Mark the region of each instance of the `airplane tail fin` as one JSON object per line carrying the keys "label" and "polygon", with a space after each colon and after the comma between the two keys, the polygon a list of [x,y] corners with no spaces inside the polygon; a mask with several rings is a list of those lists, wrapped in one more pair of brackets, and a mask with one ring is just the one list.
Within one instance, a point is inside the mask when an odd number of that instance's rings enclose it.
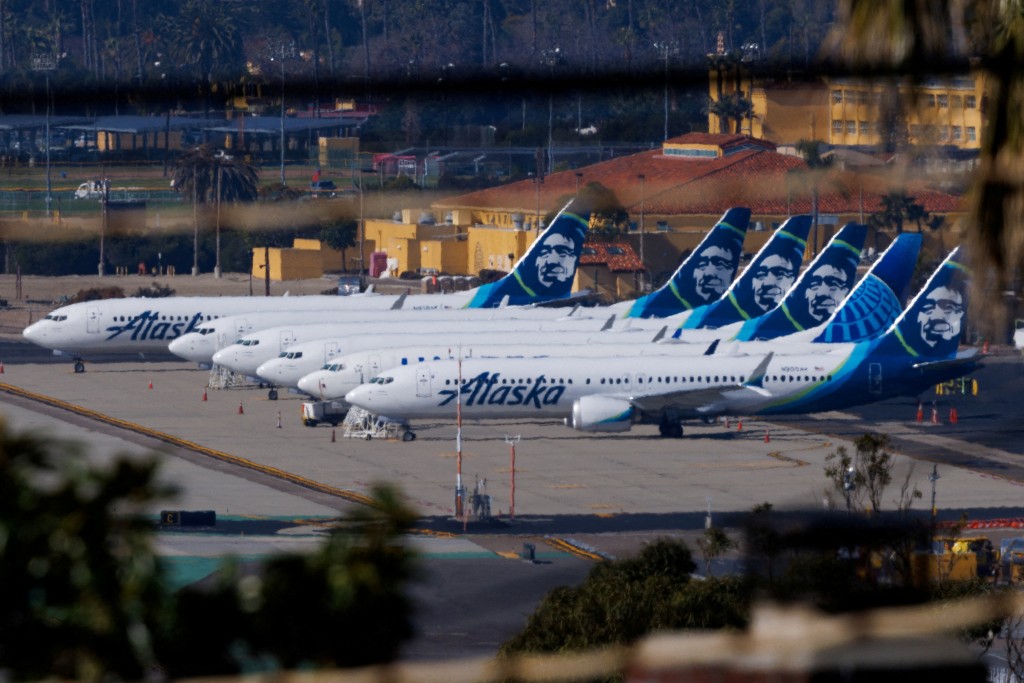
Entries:
{"label": "airplane tail fin", "polygon": [[780,226],[760,250],[740,277],[734,281],[722,299],[696,310],[682,323],[681,329],[715,328],[760,316],[777,306],[796,278],[804,255],[812,218],[808,215],[798,215],[790,218]]}
{"label": "airplane tail fin", "polygon": [[962,257],[962,248],[956,247],[936,270],[916,297],[881,339],[875,351],[881,355],[909,355],[919,363],[956,357],[967,308],[967,288],[970,272]]}
{"label": "airplane tail fin", "polygon": [[798,278],[779,306],[766,314],[747,321],[734,338],[741,341],[772,339],[804,330],[822,323],[828,318],[851,289],[856,278],[856,271],[867,234],[867,225],[848,223],[839,230],[826,246]]}
{"label": "airplane tail fin", "polygon": [[[727,210],[715,225],[663,286],[656,290],[635,300],[624,317],[631,318],[661,318],[692,309],[716,299],[723,294],[735,275],[751,213],[749,208],[735,207]],[[719,274],[702,279],[698,278],[698,268],[703,270],[709,262],[715,262]]]}
{"label": "airplane tail fin", "polygon": [[566,298],[570,295],[577,267],[589,225],[588,215],[578,215],[571,210],[574,202],[570,202],[557,214],[548,227],[533,243],[509,274],[496,282],[484,284],[472,291],[465,308],[486,308],[495,307],[507,297],[506,305],[523,305]]}
{"label": "airplane tail fin", "polygon": [[834,343],[863,341],[882,334],[891,327],[901,313],[922,242],[921,234],[902,233],[879,257],[849,295],[834,312],[821,332],[813,341],[820,343]]}

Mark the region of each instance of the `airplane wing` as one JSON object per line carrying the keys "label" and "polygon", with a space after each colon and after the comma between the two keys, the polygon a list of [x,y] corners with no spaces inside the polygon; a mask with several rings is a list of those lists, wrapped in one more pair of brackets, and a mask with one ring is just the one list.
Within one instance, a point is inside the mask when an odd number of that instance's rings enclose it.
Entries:
{"label": "airplane wing", "polygon": [[980,360],[977,348],[972,348],[959,352],[954,358],[932,361],[926,361],[913,364],[913,369],[929,371],[955,368],[961,366],[969,366],[975,364]]}
{"label": "airplane wing", "polygon": [[402,308],[407,297],[407,293],[402,293],[396,300],[392,305],[390,310],[398,310]]}
{"label": "airplane wing", "polygon": [[752,394],[758,397],[768,396],[762,385],[767,368],[774,354],[768,353],[744,382],[730,385],[682,390],[659,394],[635,396],[629,398],[631,404],[642,412],[657,413],[670,409],[685,413],[695,413],[712,415],[723,411],[726,405],[740,398],[745,394]]}

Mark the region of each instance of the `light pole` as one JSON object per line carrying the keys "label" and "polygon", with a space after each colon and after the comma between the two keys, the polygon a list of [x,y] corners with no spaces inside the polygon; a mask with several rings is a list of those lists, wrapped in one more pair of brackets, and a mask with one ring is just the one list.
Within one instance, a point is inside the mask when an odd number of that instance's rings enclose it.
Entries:
{"label": "light pole", "polygon": [[644,214],[645,212],[645,174],[641,174],[636,175],[640,182],[640,221],[639,228],[640,236],[639,236],[641,272],[641,292],[646,292],[645,283],[645,255],[644,246],[645,224]]}
{"label": "light pole", "polygon": [[50,138],[50,72],[57,68],[57,56],[52,55],[37,55],[32,58],[32,70],[43,71],[45,75],[46,91],[45,114],[45,143],[46,185],[45,214],[48,218],[51,214],[52,194],[51,171]]}
{"label": "light pole", "polygon": [[546,170],[547,174],[553,172],[554,168],[553,135],[553,96],[554,88],[553,69],[561,61],[561,52],[559,46],[552,49],[547,49],[542,51],[542,62],[549,68],[549,106],[548,129],[548,166]]}
{"label": "light pole", "polygon": [[933,471],[928,477],[932,487],[931,494],[931,524],[934,535],[934,530],[937,516],[936,499],[936,484],[940,477],[937,472],[937,465],[933,464]]}
{"label": "light pole", "polygon": [[220,279],[221,275],[220,248],[220,220],[221,198],[221,187],[222,167],[221,163],[222,159],[219,157],[215,157],[216,175],[216,215],[215,238],[215,258],[214,277]]}
{"label": "light pole", "polygon": [[664,140],[667,140],[669,136],[668,128],[669,118],[669,88],[668,69],[670,56],[678,51],[678,46],[675,40],[666,40],[668,41],[655,42],[654,47],[658,52],[660,57],[664,62]]}
{"label": "light pole", "polygon": [[280,182],[283,187],[286,184],[285,173],[285,59],[295,56],[295,47],[294,42],[287,42],[281,41],[276,51],[271,58],[272,62],[276,57],[280,64],[281,86],[280,127]]}
{"label": "light pole", "polygon": [[505,440],[510,446],[510,519],[515,520],[515,469],[516,443],[521,439],[520,435],[513,436],[505,435]]}

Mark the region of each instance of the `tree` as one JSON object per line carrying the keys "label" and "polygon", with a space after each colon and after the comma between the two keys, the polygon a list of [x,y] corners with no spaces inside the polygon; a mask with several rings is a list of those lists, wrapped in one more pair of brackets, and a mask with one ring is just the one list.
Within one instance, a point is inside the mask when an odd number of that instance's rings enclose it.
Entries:
{"label": "tree", "polygon": [[159,670],[169,677],[239,674],[248,667],[354,666],[391,661],[411,632],[411,605],[403,587],[416,571],[415,557],[400,541],[416,517],[393,487],[374,485],[369,504],[348,513],[321,549],[305,555],[279,555],[250,568],[237,563],[221,572],[214,586],[194,585],[173,593],[154,554],[152,522],[137,514],[155,501],[171,498],[174,489],[158,483],[158,462],[123,456],[102,467],[87,461],[82,446],[13,432],[0,421],[0,582],[0,655],[6,675],[14,680],[64,679],[86,681],[141,680]]}
{"label": "tree", "polygon": [[717,100],[709,102],[708,107],[709,112],[718,116],[721,123],[721,133],[741,133],[743,121],[752,118],[753,112],[753,102],[737,92],[724,95]]}
{"label": "tree", "polygon": [[923,224],[935,230],[943,223],[943,216],[932,216],[921,204],[914,202],[914,197],[908,196],[904,189],[894,189],[881,197],[882,209],[878,212],[871,214],[868,220],[871,226],[877,228],[894,228],[899,235],[903,232],[904,223],[909,221],[917,225],[918,233],[922,231]]}
{"label": "tree", "polygon": [[243,72],[244,62],[242,48],[243,22],[242,5],[235,3],[225,3],[214,0],[187,0],[179,10],[177,16],[167,24],[168,43],[173,54],[181,64],[192,67],[201,84],[205,110],[209,108],[209,98],[218,75],[226,73],[232,74],[229,80],[236,80],[234,76]]}
{"label": "tree", "polygon": [[173,183],[176,191],[184,197],[190,198],[195,197],[199,204],[210,204],[219,201],[237,202],[256,200],[259,181],[259,169],[236,156],[215,150],[212,145],[202,144],[184,151],[176,160],[173,175]]}
{"label": "tree", "polygon": [[333,249],[340,250],[342,254],[341,272],[348,272],[346,253],[347,249],[356,246],[358,234],[358,222],[353,219],[338,221],[333,221],[322,224],[320,238],[323,243]]}
{"label": "tree", "polygon": [[705,576],[710,578],[712,576],[711,565],[713,561],[736,546],[735,542],[720,528],[712,526],[706,529],[703,538],[697,540],[698,549],[700,550],[705,567]]}
{"label": "tree", "polygon": [[[892,481],[892,470],[896,460],[889,451],[891,443],[887,435],[864,434],[855,441],[856,454],[851,457],[845,447],[841,446],[826,456],[825,474],[831,483],[833,491],[840,493],[848,500],[850,509],[861,509],[865,500],[869,503],[868,513],[875,514],[881,512],[883,495]],[[910,468],[897,501],[898,511],[906,511],[912,505],[913,499],[922,497],[921,492],[909,484],[914,468]]]}

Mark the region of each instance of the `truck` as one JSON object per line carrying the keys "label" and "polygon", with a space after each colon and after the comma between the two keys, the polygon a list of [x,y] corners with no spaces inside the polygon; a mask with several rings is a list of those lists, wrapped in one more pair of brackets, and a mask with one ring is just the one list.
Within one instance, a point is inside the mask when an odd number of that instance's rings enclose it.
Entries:
{"label": "truck", "polygon": [[349,408],[349,406],[343,402],[335,401],[318,401],[314,402],[302,402],[302,421],[304,426],[310,427],[314,427],[323,422],[329,423],[333,426],[337,426],[344,420]]}

